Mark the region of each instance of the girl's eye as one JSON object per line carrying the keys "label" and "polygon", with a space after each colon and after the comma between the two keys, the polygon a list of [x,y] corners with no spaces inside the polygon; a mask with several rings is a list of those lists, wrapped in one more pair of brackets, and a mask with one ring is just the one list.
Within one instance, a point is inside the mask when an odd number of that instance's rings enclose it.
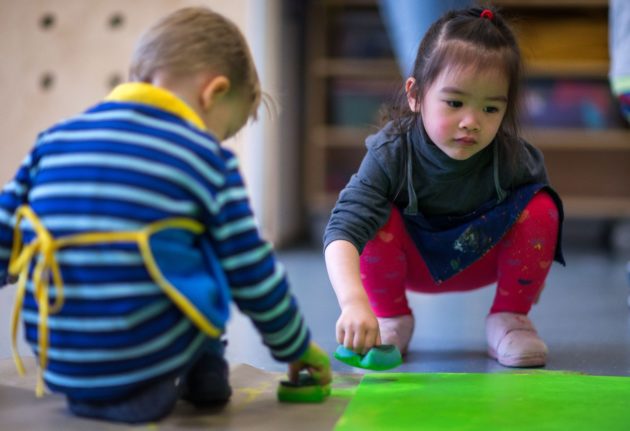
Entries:
{"label": "girl's eye", "polygon": [[491,106],[489,106],[483,109],[487,113],[495,113],[499,112],[499,108]]}
{"label": "girl's eye", "polygon": [[460,101],[451,100],[447,100],[445,101],[448,106],[454,108],[458,108],[463,106],[463,103]]}

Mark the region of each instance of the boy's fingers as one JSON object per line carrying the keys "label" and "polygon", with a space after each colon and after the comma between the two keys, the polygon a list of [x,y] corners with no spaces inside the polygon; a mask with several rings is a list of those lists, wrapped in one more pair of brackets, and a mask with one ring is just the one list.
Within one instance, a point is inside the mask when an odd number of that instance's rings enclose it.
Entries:
{"label": "boy's fingers", "polygon": [[323,364],[325,365],[319,366],[309,367],[309,371],[312,376],[322,385],[330,383],[332,379],[332,372],[330,366],[327,364]]}
{"label": "boy's fingers", "polygon": [[322,374],[319,369],[314,367],[310,367],[309,370],[309,372],[314,379],[319,382],[321,382]]}
{"label": "boy's fingers", "polygon": [[298,362],[290,365],[289,366],[289,380],[294,383],[295,383],[299,380],[300,372],[301,370],[302,372],[302,367],[299,365],[302,364]]}
{"label": "boy's fingers", "polygon": [[329,384],[332,380],[332,374],[329,368],[325,369],[320,372],[318,374],[317,380],[323,385]]}

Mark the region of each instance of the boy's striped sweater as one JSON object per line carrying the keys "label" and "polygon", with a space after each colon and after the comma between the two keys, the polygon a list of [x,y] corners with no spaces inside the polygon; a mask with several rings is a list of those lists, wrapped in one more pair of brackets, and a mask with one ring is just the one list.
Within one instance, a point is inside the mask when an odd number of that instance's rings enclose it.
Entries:
{"label": "boy's striped sweater", "polygon": [[[55,238],[75,233],[137,230],[152,222],[172,217],[192,218],[201,222],[225,272],[233,299],[241,311],[250,317],[274,357],[281,361],[294,361],[306,350],[310,335],[288,286],[284,269],[274,258],[272,246],[261,238],[252,214],[235,155],[223,147],[207,132],[194,112],[171,93],[147,84],[129,83],[119,87],[103,102],[74,118],[62,122],[43,132],[11,182],[5,186],[0,197],[0,277],[6,278],[12,242],[16,208],[25,204],[30,206]],[[180,370],[190,362],[207,338],[164,294],[150,277],[135,244],[103,244],[62,250],[56,253],[64,281],[64,305],[60,312],[49,316],[50,344],[48,351],[49,363],[43,377],[51,389],[75,398],[94,399],[123,397],[148,380]],[[26,338],[37,354],[38,314],[30,281],[22,313]],[[171,240],[173,256],[196,252],[197,243],[175,234]],[[22,225],[25,244],[35,235],[29,224]],[[50,289],[51,300],[55,298],[54,289]]]}

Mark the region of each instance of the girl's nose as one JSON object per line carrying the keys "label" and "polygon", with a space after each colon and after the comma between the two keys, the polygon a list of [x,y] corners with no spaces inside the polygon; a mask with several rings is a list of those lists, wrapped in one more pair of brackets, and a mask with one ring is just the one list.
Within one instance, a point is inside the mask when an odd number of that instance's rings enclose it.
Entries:
{"label": "girl's nose", "polygon": [[464,116],[461,120],[459,126],[460,128],[468,131],[473,132],[479,131],[480,127],[479,123],[477,119],[474,114],[471,113]]}

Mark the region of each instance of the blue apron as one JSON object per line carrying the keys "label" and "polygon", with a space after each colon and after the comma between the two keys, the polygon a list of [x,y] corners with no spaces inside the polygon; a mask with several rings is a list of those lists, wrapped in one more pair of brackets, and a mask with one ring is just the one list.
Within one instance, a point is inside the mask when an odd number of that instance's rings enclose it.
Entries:
{"label": "blue apron", "polygon": [[493,199],[474,211],[463,216],[426,216],[419,213],[413,215],[403,214],[406,228],[425,262],[432,277],[437,283],[441,283],[462,271],[486,254],[493,246],[497,244],[519,218],[522,212],[537,192],[543,190],[549,194],[556,204],[559,214],[558,239],[554,259],[564,265],[565,263],[561,248],[561,237],[563,210],[560,198],[552,188],[543,184],[529,184],[516,189],[500,202]]}
{"label": "blue apron", "polygon": [[[214,250],[208,239],[203,236],[195,238],[189,233],[175,229],[168,229],[153,234],[150,239],[151,249],[156,262],[163,276],[201,312],[207,320],[223,332],[231,312],[229,307],[231,298],[228,282]],[[198,240],[198,248],[191,247],[185,243]]]}

